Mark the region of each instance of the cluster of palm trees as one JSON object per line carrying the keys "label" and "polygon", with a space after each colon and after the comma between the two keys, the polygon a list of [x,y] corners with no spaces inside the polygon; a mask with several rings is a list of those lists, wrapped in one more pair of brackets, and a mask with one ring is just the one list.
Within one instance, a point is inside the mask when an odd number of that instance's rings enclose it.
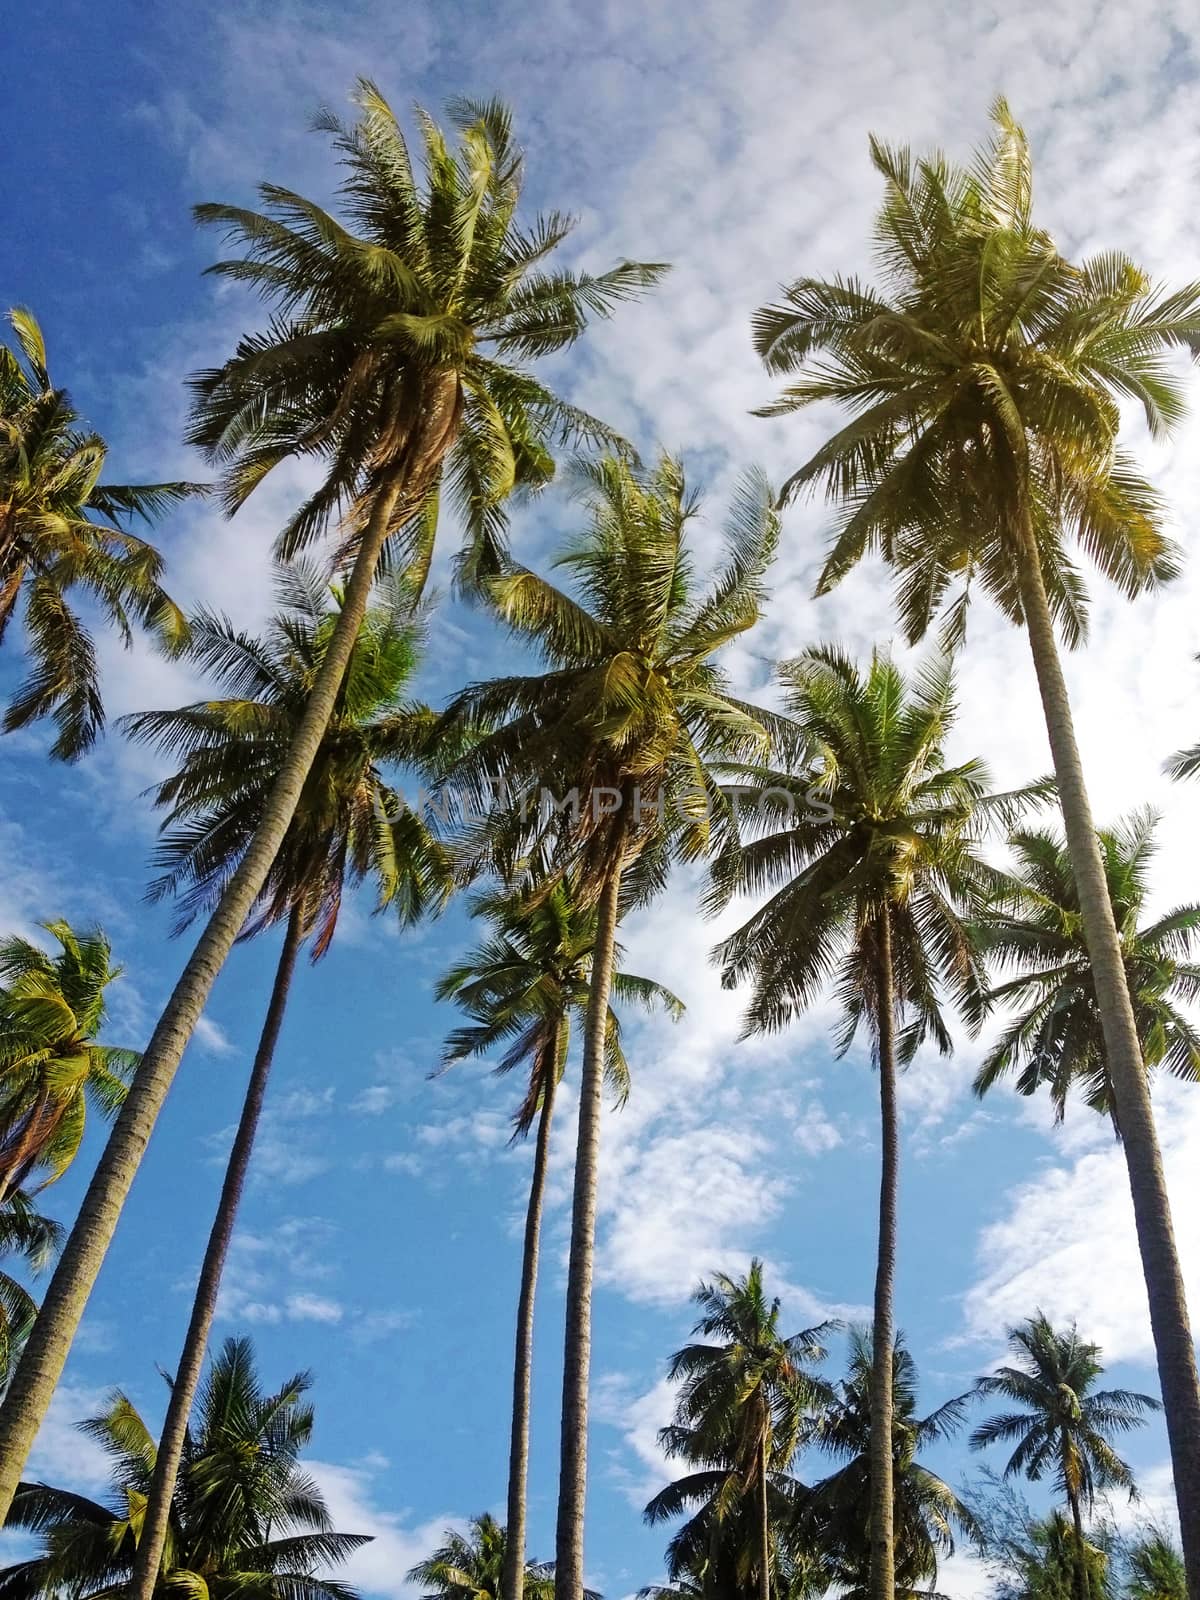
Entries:
{"label": "cluster of palm trees", "polygon": [[[1098,833],[1091,817],[1058,650],[1085,636],[1086,594],[1075,546],[1130,598],[1168,581],[1180,565],[1157,496],[1119,446],[1119,400],[1136,400],[1157,435],[1183,414],[1171,349],[1200,346],[1200,284],[1168,292],[1113,251],[1075,265],[1033,221],[1030,151],[1002,101],[991,140],[969,169],[873,143],[885,194],[876,227],[877,282],[799,279],[753,320],[765,368],[788,379],[769,415],[832,401],[850,419],[776,492],[755,472],[741,479],[726,521],[723,564],[705,582],[689,534],[701,503],[668,452],[646,464],[606,425],[559,397],[531,369],[661,277],[663,266],[625,261],[599,275],[549,264],[573,226],[562,213],[521,216],[522,156],[500,103],[453,102],[450,136],[422,112],[417,159],[377,88],[361,82],[355,123],[322,118],[344,167],[340,219],[294,192],[264,183],[260,209],[198,207],[235,251],[211,270],[259,295],[272,316],[217,367],[194,376],[190,439],[219,474],[214,490],[231,516],[280,463],[309,461],[319,480],[276,539],[281,608],[261,640],[206,612],[185,620],[159,587],[159,557],[126,527],[200,491],[196,485],[102,486],[103,441],[82,432],[27,311],[0,363],[0,629],[21,603],[34,670],[8,710],[9,727],[54,718],[57,756],[79,756],[103,724],[93,642],[66,597],[81,587],[125,633],[133,616],[219,683],[225,696],[125,720],[173,769],[154,792],[164,820],[152,893],[204,928],[141,1056],[105,1058],[96,1043],[109,967],[104,939],[50,925],[82,979],[13,944],[0,992],[2,1212],[18,1248],[43,1256],[54,1238],[30,1222],[29,1175],[62,1170],[89,1091],[114,1118],[110,1135],[38,1309],[5,1294],[9,1342],[21,1344],[0,1414],[0,1513],[8,1513],[143,1152],[211,989],[236,941],[283,924],[280,961],[160,1437],[150,1455],[125,1588],[141,1600],[174,1568],[172,1521],[212,1316],[290,985],[301,951],[326,952],[346,889],[366,882],[404,924],[435,911],[464,884],[488,933],[441,986],[467,1019],[446,1044],[446,1064],[493,1051],[526,1075],[514,1133],[536,1131],[517,1332],[503,1597],[522,1600],[534,1292],[553,1103],[578,1019],[582,1055],[567,1278],[555,1586],[569,1600],[583,1592],[592,1275],[605,1082],[620,1100],[630,1084],[616,1012],[626,1001],[680,1010],[661,985],[616,969],[621,920],[656,899],[676,863],[706,864],[708,910],[747,895],[763,901],[714,953],[725,986],[748,985],[747,1032],[778,1030],[831,988],[841,1011],[840,1050],[865,1029],[879,1070],[882,1154],[873,1320],[821,1437],[857,1464],[820,1512],[844,1528],[852,1482],[863,1547],[829,1578],[888,1600],[929,1571],[912,1557],[904,1485],[921,1432],[894,1325],[900,1068],[926,1043],[948,1053],[956,1015],[971,1029],[1015,1007],[976,1082],[981,1091],[1012,1069],[1024,1093],[1048,1086],[1059,1111],[1073,1082],[1123,1137],[1158,1363],[1191,1600],[1200,1600],[1200,1387],[1147,1078],[1154,1064],[1196,1078],[1200,1046],[1181,1005],[1196,996],[1196,906],[1142,926],[1152,819]],[[819,592],[874,554],[893,572],[902,631],[914,644],[940,621],[939,650],[908,677],[880,650],[864,665],[823,644],[779,666],[780,703],[769,711],[738,696],[719,654],[761,620],[788,501],[822,487],[837,518]],[[956,653],[974,593],[1029,633],[1055,777],[997,795],[981,761],[948,762]],[[466,688],[439,711],[409,698],[425,623],[422,599],[444,502],[463,529],[455,579],[540,665]],[[726,1447],[710,1450],[701,1374],[683,1356],[678,1452],[759,1489],[757,1584],[769,1596],[768,1514],[817,1392],[774,1409],[764,1392]],[[510,552],[508,504],[547,487],[565,448],[584,519],[547,579]],[[406,806],[391,771],[416,769],[440,800],[433,812]],[[994,829],[1015,832],[1016,870],[995,868],[986,846]],[[1066,841],[1025,813],[1058,802]]]}

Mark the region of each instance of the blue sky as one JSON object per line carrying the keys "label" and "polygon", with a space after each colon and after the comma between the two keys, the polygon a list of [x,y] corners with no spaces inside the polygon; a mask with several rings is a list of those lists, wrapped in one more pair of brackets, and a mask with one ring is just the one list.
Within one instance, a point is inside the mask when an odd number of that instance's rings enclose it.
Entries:
{"label": "blue sky", "polygon": [[[0,303],[32,304],[47,331],[53,369],[112,443],[116,477],[201,473],[178,443],[187,370],[219,360],[253,311],[199,274],[215,243],[192,230],[187,208],[202,198],[247,202],[259,177],[327,198],[336,178],[325,145],[305,128],[319,103],[343,106],[356,73],[372,73],[395,104],[494,91],[512,102],[528,152],[530,200],[579,212],[578,259],[602,268],[621,254],[676,263],[662,292],[621,316],[553,374],[563,388],[649,446],[681,449],[708,508],[696,536],[707,551],[737,470],[758,461],[776,478],[799,461],[832,419],[762,423],[747,414],[771,392],[750,351],[747,316],[785,277],[865,267],[876,186],[866,158],[866,131],[966,154],[1002,89],[1033,136],[1042,217],[1072,252],[1123,244],[1164,278],[1195,274],[1199,20],[1188,0],[1152,0],[1130,16],[1103,3],[693,4],[572,3],[135,6],[115,0],[10,18],[0,138],[15,157],[0,170]],[[472,1068],[426,1082],[451,1016],[431,1002],[433,981],[470,937],[461,913],[403,938],[352,906],[329,959],[297,982],[225,1297],[220,1331],[252,1330],[268,1377],[315,1369],[320,1475],[344,1528],[377,1534],[353,1570],[369,1593],[402,1596],[404,1571],[448,1521],[503,1504],[512,1313],[528,1152],[505,1147],[513,1089]],[[641,1527],[637,1509],[664,1478],[653,1440],[669,1409],[664,1362],[690,1324],[687,1295],[698,1274],[765,1255],[794,1327],[870,1298],[877,1146],[874,1084],[865,1058],[833,1062],[823,1013],[767,1046],[738,1043],[738,1001],[714,988],[692,884],[682,881],[626,930],[627,965],[671,984],[689,1004],[685,1021],[632,1026],[633,1097],[608,1126],[602,1187],[588,1572],[613,1597],[659,1576],[663,1537]],[[1005,1323],[1041,1305],[1102,1341],[1122,1382],[1155,1386],[1121,1159],[1100,1121],[1078,1112],[1055,1131],[1044,1108],[968,1096],[976,1045],[949,1062],[918,1060],[906,1081],[900,1315],[934,1406],[997,1358]],[[234,954],[171,1094],[38,1453],[40,1472],[95,1488],[96,1459],[68,1427],[112,1383],[159,1409],[156,1364],[172,1364],[276,951],[267,939]],[[157,769],[114,736],[78,769],[50,767],[40,731],[0,744],[0,929],[30,930],[41,918],[100,919],[128,971],[114,1000],[113,1042],[141,1044],[184,956],[164,913],[139,903],[154,824],[140,793]],[[1162,900],[1196,896],[1195,796],[1158,777],[1165,755],[1197,737],[1196,574],[1192,566],[1170,594],[1131,609],[1097,589],[1091,646],[1069,668],[1098,815],[1109,818],[1147,799],[1163,809]],[[893,632],[886,581],[867,571],[820,605],[808,599],[825,513],[812,505],[789,512],[769,619],[729,663],[746,692],[764,693],[771,660],[834,635],[861,651]],[[231,524],[190,510],[164,535],[174,593],[256,625],[270,607],[269,540],[303,480],[283,476]],[[1024,643],[980,611],[963,660],[959,752],[988,756],[1001,783],[1043,772],[1048,762]],[[571,1097],[561,1115],[539,1320],[530,1546],[551,1554]],[[1170,1088],[1159,1097],[1185,1267],[1200,1307],[1200,1106]],[[484,620],[445,602],[434,625],[422,687],[432,699],[492,670],[506,648]],[[178,704],[199,686],[143,649],[104,651],[110,712]],[[1186,543],[1200,507],[1200,428],[1152,448],[1131,419],[1130,436],[1168,498]],[[536,560],[577,515],[553,493],[513,529],[521,554]],[[1129,1446],[1152,1500],[1166,1489],[1165,1438],[1155,1425]],[[46,1205],[69,1217],[95,1143]],[[941,1587],[968,1600],[980,1576],[963,1558]],[[960,1448],[939,1458],[952,1478],[971,1465]],[[6,648],[0,688],[20,665]]]}

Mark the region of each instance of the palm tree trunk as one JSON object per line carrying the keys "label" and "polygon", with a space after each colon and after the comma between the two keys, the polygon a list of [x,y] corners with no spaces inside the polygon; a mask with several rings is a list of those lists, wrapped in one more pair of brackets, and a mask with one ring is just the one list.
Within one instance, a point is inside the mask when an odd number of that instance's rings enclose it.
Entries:
{"label": "palm tree trunk", "polygon": [[431,389],[409,448],[377,490],[335,627],[303,714],[246,853],[211,916],[159,1020],[111,1132],[54,1273],[0,1413],[0,1526],[6,1519],[27,1458],[65,1364],[76,1331],[119,1220],[120,1213],[174,1075],[216,979],[255,902],[283,840],[330,719],[367,605],[379,557],[387,538],[409,507],[418,504],[453,439],[458,420],[458,381],[451,374]]}
{"label": "palm tree trunk", "polygon": [[561,1019],[554,1030],[550,1073],[546,1076],[538,1124],[525,1227],[515,1349],[507,1506],[506,1543],[502,1587],[502,1600],[522,1600],[525,1568],[527,1487],[531,1401],[534,1316],[542,1215],[553,1110],[557,1087],[562,1023]]}
{"label": "palm tree trunk", "polygon": [[870,1393],[870,1600],[894,1600],[895,1586],[893,1456],[893,1399],[894,1291],[897,1242],[899,1143],[894,1025],[895,1015],[890,916],[886,908],[878,922],[877,1024],[881,1115],[881,1168],[876,1280],[874,1293]]}
{"label": "palm tree trunk", "polygon": [[159,1574],[188,1423],[200,1378],[224,1268],[245,1183],[297,956],[303,939],[303,918],[298,906],[290,914],[263,1027],[196,1288],[192,1310],[165,1417],[129,1591],[130,1600],[151,1600]]}
{"label": "palm tree trunk", "polygon": [[759,1443],[759,1517],[760,1521],[759,1590],[759,1600],[770,1600],[770,1558],[771,1552],[768,1501],[768,1467],[766,1437],[765,1430]]}
{"label": "palm tree trunk", "polygon": [[556,1537],[555,1600],[583,1600],[584,1564],[584,1528],[587,1470],[588,1397],[591,1332],[591,1301],[606,1030],[624,855],[618,842],[618,853],[601,894],[585,1030],[567,1284],[559,1491]]}
{"label": "palm tree trunk", "polygon": [[1076,1588],[1077,1600],[1090,1600],[1090,1580],[1087,1568],[1086,1553],[1086,1543],[1078,1494],[1070,1490],[1068,1496],[1074,1529],[1076,1548]]}
{"label": "palm tree trunk", "polygon": [[1160,1151],[1121,950],[1088,798],[1031,519],[1027,511],[1022,524],[1021,596],[1052,753],[1086,943],[1093,971],[1108,1068],[1123,1142],[1171,1454],[1189,1600],[1200,1600],[1200,1383]]}

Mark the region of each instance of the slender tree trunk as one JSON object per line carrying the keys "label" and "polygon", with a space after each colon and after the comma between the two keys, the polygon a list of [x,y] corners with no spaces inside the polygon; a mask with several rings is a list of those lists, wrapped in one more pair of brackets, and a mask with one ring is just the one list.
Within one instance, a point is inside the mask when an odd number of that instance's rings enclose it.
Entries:
{"label": "slender tree trunk", "polygon": [[378,487],[334,630],[295,735],[248,848],[210,918],[158,1022],[112,1130],[44,1298],[0,1413],[0,1526],[6,1519],[26,1460],[50,1402],[142,1156],[180,1060],[222,966],[256,900],[288,828],[333,710],[366,607],[382,547],[409,503],[417,503],[453,440],[458,416],[457,380],[451,373],[429,394],[408,451]]}
{"label": "slender tree trunk", "polygon": [[294,908],[290,914],[260,1039],[197,1284],[188,1328],[174,1379],[160,1440],[129,1592],[129,1600],[151,1600],[156,1585],[169,1527],[170,1511],[183,1452],[189,1417],[199,1384],[223,1272],[246,1179],[276,1047],[303,933],[301,910]]}
{"label": "slender tree trunk", "polygon": [[606,1029],[623,861],[618,853],[601,895],[585,1030],[566,1303],[559,1495],[556,1536],[555,1600],[583,1600],[584,1568],[584,1528],[587,1470],[588,1395],[591,1333],[591,1301]]}
{"label": "slender tree trunk", "polygon": [[505,1560],[502,1583],[502,1600],[522,1600],[525,1569],[528,1461],[530,1427],[534,1317],[542,1215],[553,1111],[558,1079],[558,1059],[564,1022],[560,1020],[555,1029],[551,1068],[544,1085],[538,1123],[525,1226],[515,1349],[508,1487]]}
{"label": "slender tree trunk", "polygon": [[1074,732],[1072,716],[1031,521],[1027,513],[1022,528],[1021,597],[1045,716],[1102,1027],[1108,1068],[1121,1132],[1147,1294],[1174,1477],[1189,1600],[1200,1600],[1200,1395],[1195,1354],[1160,1151],[1122,955]]}
{"label": "slender tree trunk", "polygon": [[1090,1579],[1087,1566],[1086,1553],[1086,1542],[1078,1494],[1072,1491],[1068,1496],[1074,1529],[1076,1548],[1076,1588],[1077,1600],[1090,1600]]}
{"label": "slender tree trunk", "polygon": [[870,1396],[870,1600],[895,1600],[893,1413],[894,1292],[897,1237],[899,1146],[896,1073],[894,988],[890,917],[886,908],[878,924],[878,1014],[877,1019],[881,1121],[881,1168],[876,1278],[874,1291]]}
{"label": "slender tree trunk", "polygon": [[760,1545],[759,1600],[771,1600],[770,1572],[771,1552],[768,1499],[768,1464],[765,1430],[759,1443],[759,1495]]}

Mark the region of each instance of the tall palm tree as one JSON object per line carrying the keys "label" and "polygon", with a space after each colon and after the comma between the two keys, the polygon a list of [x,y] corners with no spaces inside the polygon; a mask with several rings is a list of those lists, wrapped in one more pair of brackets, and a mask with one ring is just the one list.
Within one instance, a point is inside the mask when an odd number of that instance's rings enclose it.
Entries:
{"label": "tall palm tree", "polygon": [[0,940],[0,1206],[41,1173],[39,1188],[56,1181],[73,1161],[82,1141],[89,1099],[108,1117],[122,1104],[139,1058],[135,1052],[101,1044],[97,1039],[105,1024],[108,988],[122,973],[112,965],[110,944],[100,928],[79,934],[65,920],[43,924],[60,948],[52,954],[18,935]]}
{"label": "tall palm tree", "polygon": [[[818,1548],[831,1565],[840,1591],[861,1600],[870,1593],[875,1573],[875,1438],[874,1363],[870,1331],[852,1329],[847,1376],[839,1384],[836,1400],[819,1419],[813,1440],[819,1449],[841,1463],[831,1475],[817,1482],[800,1503],[793,1533],[802,1548]],[[936,1581],[939,1556],[953,1554],[956,1534],[975,1539],[976,1529],[972,1514],[950,1487],[918,1459],[918,1451],[953,1436],[962,1424],[969,1395],[956,1397],[922,1418],[917,1415],[917,1372],[901,1336],[896,1336],[892,1363],[892,1403],[890,1407],[896,1593],[907,1598],[932,1591]]]}
{"label": "tall palm tree", "polygon": [[[263,1393],[249,1339],[230,1338],[212,1365],[187,1437],[184,1466],[173,1500],[163,1593],[186,1593],[224,1600],[252,1593],[270,1600],[357,1600],[349,1584],[323,1574],[346,1560],[368,1537],[335,1531],[321,1493],[297,1459],[311,1438],[314,1408],[303,1399],[311,1376],[300,1372],[273,1393]],[[0,1570],[2,1600],[30,1600],[67,1592],[83,1600],[127,1591],[156,1453],[153,1438],[132,1402],[118,1389],[103,1413],[79,1424],[81,1431],[102,1446],[112,1462],[112,1484],[106,1500],[99,1503],[71,1490],[35,1483],[21,1484],[6,1524],[39,1535],[43,1549],[33,1558]]]}
{"label": "tall palm tree", "polygon": [[660,1431],[659,1442],[669,1457],[682,1459],[701,1470],[673,1484],[650,1501],[644,1516],[651,1524],[676,1514],[685,1505],[701,1502],[710,1539],[718,1539],[731,1514],[753,1505],[754,1540],[742,1578],[756,1577],[758,1600],[770,1600],[773,1546],[770,1500],[773,1480],[787,1474],[813,1412],[832,1401],[832,1390],[811,1369],[827,1355],[822,1341],[830,1323],[788,1336],[779,1332],[780,1300],[766,1297],[762,1261],[755,1259],[743,1279],[717,1273],[712,1282],[701,1282],[692,1297],[702,1312],[692,1331],[709,1342],[687,1344],[673,1355],[667,1378],[678,1385],[674,1423]]}
{"label": "tall palm tree", "polygon": [[1016,1446],[1003,1471],[1006,1478],[1020,1473],[1035,1483],[1049,1476],[1068,1505],[1075,1539],[1077,1590],[1080,1600],[1088,1600],[1090,1589],[1082,1512],[1093,1505],[1096,1490],[1117,1487],[1136,1492],[1132,1472],[1109,1443],[1112,1435],[1127,1432],[1145,1423],[1145,1412],[1162,1409],[1154,1397],[1127,1390],[1098,1391],[1094,1386],[1104,1371],[1098,1346],[1081,1339],[1074,1324],[1066,1331],[1056,1330],[1040,1312],[1008,1332],[1008,1344],[1017,1364],[1002,1366],[977,1381],[976,1392],[984,1398],[999,1398],[1020,1408],[987,1418],[971,1435],[971,1448],[980,1450],[994,1443],[1012,1443]]}
{"label": "tall palm tree", "polygon": [[[771,893],[765,904],[717,949],[727,988],[748,976],[754,985],[745,1032],[776,1031],[816,999],[832,978],[844,1020],[838,1052],[848,1050],[861,1023],[867,1025],[879,1070],[882,1157],[873,1316],[875,1450],[872,1600],[890,1600],[894,1590],[890,1432],[899,1156],[897,1069],[929,1034],[944,1054],[952,1045],[942,1014],[942,993],[968,1003],[980,985],[980,970],[964,917],[978,901],[986,872],[975,848],[985,807],[986,772],[978,761],[948,766],[943,748],[954,717],[953,678],[948,664],[938,662],[909,684],[892,661],[875,654],[865,674],[835,648],[811,650],[780,669],[795,742],[811,764],[752,769],[738,774],[756,806],[755,835],[744,843],[732,838],[715,864],[710,905],[716,909],[736,890]],[[907,1017],[910,1025],[898,1041],[895,1027]]]}
{"label": "tall palm tree", "polygon": [[501,785],[520,802],[486,817],[480,827],[493,844],[498,834],[506,861],[532,854],[551,877],[572,874],[581,899],[599,908],[582,1066],[568,1274],[556,1573],[563,1600],[578,1600],[582,1590],[590,1318],[605,1034],[617,923],[624,908],[661,888],[672,856],[695,860],[707,850],[715,821],[728,808],[705,764],[719,756],[745,758],[763,749],[763,728],[756,716],[730,696],[724,673],[711,659],[721,646],[754,625],[764,596],[762,578],[778,539],[771,493],[761,479],[748,479],[734,505],[728,532],[728,562],[707,594],[701,594],[684,531],[697,509],[678,463],[665,456],[644,472],[615,457],[580,466],[580,484],[592,515],[585,531],[556,562],[576,580],[577,600],[527,569],[513,565],[484,588],[491,605],[516,636],[537,648],[547,664],[543,675],[507,677],[468,688],[446,709],[446,729],[473,726],[479,735],[449,774],[475,810],[484,812]]}
{"label": "tall palm tree", "polygon": [[[535,1149],[526,1211],[515,1345],[503,1590],[505,1600],[521,1600],[525,1579],[526,1515],[534,1318],[542,1214],[554,1103],[569,1051],[572,1022],[584,1020],[596,937],[596,907],[582,907],[567,881],[556,882],[544,896],[493,892],[476,898],[471,910],[491,923],[492,934],[442,977],[435,992],[439,1000],[453,1000],[471,1019],[449,1035],[442,1058],[445,1066],[507,1046],[495,1070],[502,1075],[522,1066],[527,1072],[525,1092],[514,1119],[514,1139],[526,1137],[536,1124]],[[676,1019],[685,1009],[678,998],[652,980],[614,970],[610,990],[616,999],[649,1007],[659,1003]],[[629,1073],[621,1043],[619,1020],[609,1005],[604,1071],[619,1103],[628,1095]]]}
{"label": "tall palm tree", "polygon": [[[1060,1121],[1071,1089],[1077,1088],[1088,1105],[1119,1122],[1108,1066],[1094,973],[1083,931],[1076,882],[1066,844],[1051,830],[1017,832],[1010,841],[1017,869],[1004,877],[978,931],[981,949],[1012,974],[983,996],[983,1005],[1015,1007],[1016,1015],[989,1050],[974,1082],[980,1096],[1006,1075],[1016,1073],[1016,1089],[1027,1096],[1046,1086]],[[1155,815],[1142,810],[1114,829],[1099,832],[1100,849],[1145,1065],[1194,1082],[1200,1075],[1200,1033],[1178,1005],[1200,997],[1200,965],[1189,959],[1200,940],[1200,905],[1184,904],[1142,925],[1154,847]]]}
{"label": "tall palm tree", "polygon": [[[14,1256],[23,1260],[28,1271],[36,1274],[44,1269],[60,1246],[63,1231],[60,1224],[40,1214],[26,1194],[19,1190],[9,1194],[0,1205],[0,1263]],[[27,1288],[7,1271],[0,1267],[0,1394],[6,1386],[15,1354],[19,1351],[36,1315],[36,1305]]]}
{"label": "tall palm tree", "polygon": [[319,486],[285,526],[278,545],[286,557],[336,525],[352,567],[340,615],[294,737],[255,831],[187,963],[148,1044],[139,1075],[60,1259],[0,1418],[0,1515],[7,1506],[59,1375],[156,1117],[218,973],[257,899],[288,827],[333,708],[383,552],[418,588],[427,570],[443,482],[471,531],[469,570],[486,570],[502,537],[502,503],[513,489],[540,487],[552,473],[551,447],[561,438],[609,438],[608,430],[549,391],[520,362],[572,346],[589,322],[657,280],[661,268],[626,262],[599,276],[545,267],[573,224],[559,212],[519,222],[522,164],[507,112],[498,102],[455,102],[450,110],[461,137],[453,150],[431,118],[420,113],[424,171],[417,172],[395,116],[372,84],[358,86],[359,121],[351,128],[322,118],[344,163],[344,225],[312,202],[274,185],[262,186],[262,213],[221,205],[199,207],[199,220],[222,227],[245,251],[213,270],[256,291],[275,311],[265,332],[246,336],[222,366],[198,375],[192,438],[222,468],[227,507],[235,511],[279,462],[312,458],[322,473]]}
{"label": "tall palm tree", "polygon": [[24,596],[24,627],[33,669],[6,709],[3,727],[7,732],[49,715],[58,729],[52,755],[74,760],[94,742],[105,723],[93,637],[68,598],[74,589],[92,598],[127,645],[132,641],[132,620],[141,622],[167,647],[174,648],[187,636],[183,616],[159,585],[163,559],[152,545],[128,531],[131,518],[150,523],[201,486],[182,482],[135,486],[100,484],[108,447],[99,434],[85,430],[67,392],[51,383],[44,337],[35,316],[23,307],[6,313],[18,349],[0,343],[0,643]]}
{"label": "tall palm tree", "polygon": [[[510,1593],[505,1583],[508,1542],[505,1528],[487,1513],[472,1519],[466,1535],[450,1528],[446,1531],[445,1542],[429,1557],[415,1565],[406,1575],[409,1582],[422,1586],[421,1600],[509,1600]],[[526,1564],[522,1576],[523,1591],[533,1600],[555,1600],[554,1563],[534,1563]],[[589,1600],[601,1599],[591,1590],[585,1592]]]}
{"label": "tall palm tree", "polygon": [[881,289],[849,279],[801,279],[755,318],[758,347],[770,370],[798,375],[769,411],[785,412],[826,399],[845,405],[853,418],[791,477],[784,493],[824,483],[843,513],[817,587],[827,592],[868,552],[879,552],[895,571],[904,628],[914,640],[946,606],[949,637],[961,638],[970,594],[981,589],[1028,634],[1056,773],[1085,936],[1094,966],[1109,1068],[1121,1127],[1164,1399],[1192,1600],[1200,1600],[1200,1386],[1162,1164],[1123,962],[1078,750],[1056,634],[1074,646],[1086,630],[1086,584],[1068,549],[1071,539],[1131,599],[1174,576],[1179,555],[1164,531],[1161,503],[1118,443],[1121,398],[1139,403],[1153,435],[1166,434],[1183,414],[1182,387],[1164,354],[1200,340],[1200,284],[1168,292],[1116,250],[1069,263],[1033,219],[1031,161],[1026,137],[1000,100],[992,110],[996,133],[969,170],[872,141],[872,156],[887,189],[875,230]]}
{"label": "tall palm tree", "polygon": [[[403,698],[417,665],[420,629],[405,591],[393,583],[366,612],[327,726],[297,806],[243,938],[282,923],[285,930],[276,975],[200,1272],[159,1445],[131,1588],[132,1600],[150,1600],[160,1569],[188,1419],[196,1393],[298,954],[308,938],[314,963],[331,947],[346,884],[375,883],[379,909],[393,907],[405,925],[443,904],[450,885],[449,863],[418,817],[404,806],[383,775],[386,765],[411,757],[427,738],[431,713]],[[216,676],[231,697],[125,718],[127,731],[182,762],[178,770],[156,787],[155,801],[166,813],[156,859],[162,869],[150,897],[178,896],[182,927],[216,903],[252,838],[338,624],[342,602],[311,569],[294,567],[279,574],[283,606],[262,641],[237,632],[226,619],[203,613],[194,622],[190,655]]]}

